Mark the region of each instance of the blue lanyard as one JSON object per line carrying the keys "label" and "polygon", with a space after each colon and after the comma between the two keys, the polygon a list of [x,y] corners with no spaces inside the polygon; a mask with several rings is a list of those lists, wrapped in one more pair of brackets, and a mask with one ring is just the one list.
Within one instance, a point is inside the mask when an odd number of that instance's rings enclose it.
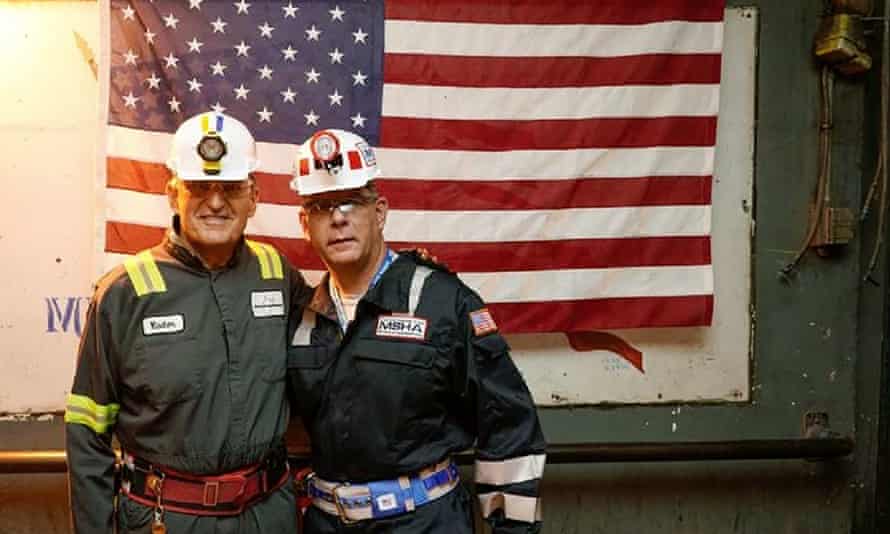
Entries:
{"label": "blue lanyard", "polygon": [[[335,308],[341,329],[345,333],[350,321],[347,316],[338,290],[333,283],[329,279],[329,293]],[[377,284],[384,273],[393,262],[397,256],[391,249],[387,249],[386,256],[369,284],[369,289],[373,287]]]}
{"label": "blue lanyard", "polygon": [[369,285],[369,289],[374,287],[377,284],[384,273],[393,262],[397,256],[391,249],[387,249],[386,256],[372,279]]}

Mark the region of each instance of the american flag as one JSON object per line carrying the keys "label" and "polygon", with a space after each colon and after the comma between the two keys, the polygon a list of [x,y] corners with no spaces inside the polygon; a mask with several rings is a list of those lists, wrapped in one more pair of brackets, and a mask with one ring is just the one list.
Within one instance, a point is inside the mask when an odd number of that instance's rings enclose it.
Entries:
{"label": "american flag", "polygon": [[460,0],[320,1],[104,0],[103,5],[103,99],[107,98],[103,265],[158,243],[171,217],[162,189],[169,175],[164,166],[173,131],[188,116],[214,108],[244,120],[259,142],[261,203],[247,230],[254,238],[272,243],[315,280],[324,266],[302,238],[296,216],[298,200],[288,187],[297,145],[320,127],[354,130],[375,146],[383,175],[379,187],[391,202],[385,237],[393,248],[423,246],[481,293],[503,332],[580,332],[603,329],[710,325],[713,307],[713,279],[710,254],[711,194],[721,62],[723,5],[722,0]]}

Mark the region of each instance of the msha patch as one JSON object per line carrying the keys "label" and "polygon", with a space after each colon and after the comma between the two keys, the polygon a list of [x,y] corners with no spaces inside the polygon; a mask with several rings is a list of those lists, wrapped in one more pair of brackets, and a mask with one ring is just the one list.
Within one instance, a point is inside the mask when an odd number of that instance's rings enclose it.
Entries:
{"label": "msha patch", "polygon": [[470,318],[473,326],[474,332],[476,336],[481,336],[498,331],[498,328],[491,314],[487,308],[483,308],[470,313]]}
{"label": "msha patch", "polygon": [[376,334],[377,337],[404,339],[408,339],[422,341],[426,339],[428,321],[422,318],[410,316],[389,315],[391,316],[379,316],[377,321]]}

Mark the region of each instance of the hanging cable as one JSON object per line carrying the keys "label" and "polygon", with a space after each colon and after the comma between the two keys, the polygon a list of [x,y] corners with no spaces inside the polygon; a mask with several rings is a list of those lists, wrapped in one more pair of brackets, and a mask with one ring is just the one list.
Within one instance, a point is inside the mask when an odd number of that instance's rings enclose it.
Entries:
{"label": "hanging cable", "polygon": [[780,272],[780,276],[786,278],[793,274],[813,240],[821,222],[824,210],[830,199],[831,171],[831,132],[833,125],[833,96],[834,74],[832,70],[828,65],[824,65],[821,72],[820,83],[822,101],[819,140],[819,166],[815,207],[804,242],[792,261],[785,265]]}
{"label": "hanging cable", "polygon": [[[881,192],[879,206],[878,224],[873,249],[863,280],[879,286],[872,276],[877,265],[879,254],[883,243],[887,205],[888,168],[890,164],[887,159],[888,107],[888,99],[890,91],[890,0],[884,0],[884,6],[882,48],[881,77],[880,87],[881,95],[881,114],[879,123],[879,155],[875,173],[865,205],[862,211],[862,220],[867,216],[868,210],[874,196],[874,190],[879,187]],[[880,175],[880,185],[878,186],[878,179]]]}

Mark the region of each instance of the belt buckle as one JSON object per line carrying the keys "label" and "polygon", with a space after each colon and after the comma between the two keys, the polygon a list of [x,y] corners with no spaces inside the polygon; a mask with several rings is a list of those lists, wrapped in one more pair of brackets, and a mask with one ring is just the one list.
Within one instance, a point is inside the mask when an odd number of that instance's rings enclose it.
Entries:
{"label": "belt buckle", "polygon": [[354,520],[347,517],[345,508],[339,497],[338,490],[343,487],[348,487],[350,483],[340,483],[333,487],[330,491],[340,520],[345,524],[357,523],[359,520]]}
{"label": "belt buckle", "polygon": [[310,490],[309,488],[310,484],[313,484],[313,480],[316,476],[316,473],[314,471],[310,471],[304,474],[300,471],[294,476],[293,481],[298,490],[301,490],[308,495]]}
{"label": "belt buckle", "polygon": [[214,507],[218,505],[219,491],[219,481],[213,481],[211,482],[205,482],[203,496],[203,505],[206,507]]}

